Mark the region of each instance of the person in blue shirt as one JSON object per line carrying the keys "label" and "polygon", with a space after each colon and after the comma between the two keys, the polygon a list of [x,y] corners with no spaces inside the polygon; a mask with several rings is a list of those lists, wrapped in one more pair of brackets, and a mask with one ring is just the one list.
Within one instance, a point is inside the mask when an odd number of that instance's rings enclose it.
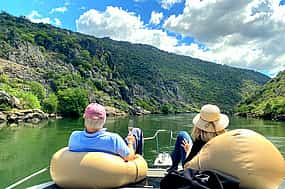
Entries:
{"label": "person in blue shirt", "polygon": [[106,131],[106,128],[103,128],[106,120],[106,112],[105,108],[101,105],[96,103],[91,103],[86,107],[84,115],[84,123],[85,127],[84,131],[74,131],[69,138],[69,142],[68,146],[70,151],[77,152],[103,152],[107,153],[121,156],[125,161],[133,160],[135,157],[134,149],[133,148],[133,144],[135,140],[134,136],[130,135],[127,138],[127,145],[125,142],[118,134]]}

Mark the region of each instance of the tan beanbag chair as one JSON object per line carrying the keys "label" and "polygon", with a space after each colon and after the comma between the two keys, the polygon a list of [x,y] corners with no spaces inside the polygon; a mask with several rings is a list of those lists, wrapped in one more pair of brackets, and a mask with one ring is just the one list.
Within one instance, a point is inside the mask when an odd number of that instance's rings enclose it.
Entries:
{"label": "tan beanbag chair", "polygon": [[275,146],[271,142],[261,135],[253,131],[245,129],[236,129],[238,130],[233,130],[218,136],[209,141],[193,159],[185,165],[185,168],[190,167],[196,169],[214,169],[233,176],[240,179],[241,188],[242,187],[249,189],[276,189],[282,182],[285,175],[285,165],[283,157]]}
{"label": "tan beanbag chair", "polygon": [[66,188],[90,188],[94,189],[115,188],[131,183],[137,182],[145,178],[147,173],[147,163],[141,156],[137,155],[136,159],[131,161],[125,162],[121,157],[105,153],[99,152],[72,152],[67,149],[69,148],[63,148],[55,153],[52,158],[50,168],[50,174],[54,182],[61,187]]}

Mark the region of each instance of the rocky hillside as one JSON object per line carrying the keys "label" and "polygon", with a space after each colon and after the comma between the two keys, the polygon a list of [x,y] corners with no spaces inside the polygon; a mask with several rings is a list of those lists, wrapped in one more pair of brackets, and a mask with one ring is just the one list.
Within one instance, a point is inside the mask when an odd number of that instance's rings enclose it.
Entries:
{"label": "rocky hillside", "polygon": [[[232,111],[234,106],[255,89],[267,82],[269,78],[257,72],[220,65],[188,57],[165,52],[151,46],[115,41],[105,37],[101,39],[62,29],[50,25],[32,23],[24,17],[14,17],[6,13],[0,13],[0,58],[10,61],[6,62],[0,61],[0,71],[2,83],[0,90],[11,92],[17,97],[22,96],[16,93],[22,91],[28,91],[37,98],[42,109],[49,107],[48,111],[58,111],[62,113],[66,111],[65,107],[76,99],[80,100],[88,97],[88,101],[96,101],[125,112],[133,114],[151,112],[178,112],[193,111],[206,103],[216,103],[225,111]],[[42,85],[44,89],[41,95],[34,91],[32,85]],[[79,112],[83,109],[77,108],[78,102],[72,108],[77,110],[71,114]],[[88,102],[79,101],[82,106]]]}
{"label": "rocky hillside", "polygon": [[236,110],[237,114],[243,116],[251,117],[255,117],[267,119],[281,120],[285,121],[285,71],[279,73],[276,77],[272,79],[261,88],[250,95],[247,99],[242,102],[241,103]]}

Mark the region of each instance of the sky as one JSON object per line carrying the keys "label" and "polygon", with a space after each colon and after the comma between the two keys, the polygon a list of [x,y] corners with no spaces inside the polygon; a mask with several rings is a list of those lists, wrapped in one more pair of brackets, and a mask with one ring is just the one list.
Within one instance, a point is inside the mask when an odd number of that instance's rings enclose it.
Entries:
{"label": "sky", "polygon": [[86,34],[92,35],[96,37],[109,37],[115,40],[146,44],[154,46],[162,50],[192,57],[221,64],[258,71],[272,77],[276,76],[277,73],[285,69],[285,0],[164,0],[32,0],[28,1],[20,0],[0,0],[0,10],[4,11],[16,16],[25,16],[33,22],[37,23],[41,22],[51,24],[55,26]]}

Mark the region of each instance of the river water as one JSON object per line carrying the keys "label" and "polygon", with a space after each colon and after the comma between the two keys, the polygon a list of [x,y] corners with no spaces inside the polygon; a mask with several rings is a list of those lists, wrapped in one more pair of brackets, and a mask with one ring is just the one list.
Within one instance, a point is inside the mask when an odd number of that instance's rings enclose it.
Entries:
{"label": "river water", "polygon": [[[68,139],[72,131],[83,129],[83,119],[63,119],[61,120],[51,120],[40,124],[36,126],[29,125],[9,127],[2,125],[0,127],[0,188],[4,188],[22,178],[31,174],[36,171],[48,166],[51,157],[57,150],[67,145]],[[136,127],[142,128],[145,137],[152,136],[156,130],[161,129],[171,130],[176,134],[181,130],[190,131],[192,126],[192,119],[195,114],[177,114],[175,115],[150,115],[142,117],[132,117]],[[238,118],[239,117],[232,117],[230,123],[229,129],[244,128],[251,129],[263,135],[275,144],[285,158],[285,122],[266,121],[262,120]],[[106,125],[109,131],[116,132],[125,137],[127,134],[127,127],[130,118],[108,118]],[[144,156],[150,166],[151,166],[157,154],[156,141],[145,141]],[[174,141],[169,141],[169,133],[162,133],[159,138],[159,152],[170,152],[173,147]],[[23,188],[48,181],[50,180],[49,172],[46,172],[33,178],[32,180],[21,185],[17,188]],[[281,188],[285,188],[284,183]]]}

